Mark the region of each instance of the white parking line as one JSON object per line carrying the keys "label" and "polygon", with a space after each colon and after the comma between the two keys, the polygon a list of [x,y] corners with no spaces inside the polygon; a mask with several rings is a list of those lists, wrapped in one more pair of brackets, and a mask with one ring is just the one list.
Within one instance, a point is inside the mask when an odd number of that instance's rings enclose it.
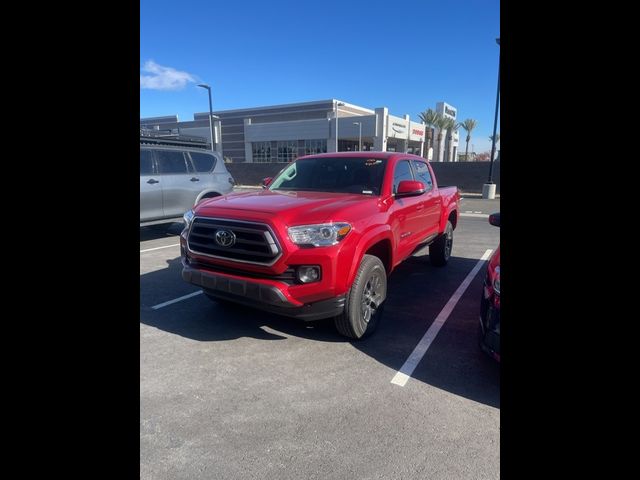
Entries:
{"label": "white parking line", "polygon": [[203,293],[203,291],[201,290],[166,302],[150,307],[154,310],[156,310],[177,302],[190,298]]}
{"label": "white parking line", "polygon": [[459,216],[464,217],[468,217],[485,218],[489,218],[489,214],[468,213],[460,213]]}
{"label": "white parking line", "polygon": [[484,263],[492,253],[492,249],[488,249],[463,281],[446,304],[398,372],[394,376],[391,383],[401,386],[405,386],[408,380],[432,343],[438,333],[473,279]]}
{"label": "white parking line", "polygon": [[161,249],[178,246],[181,244],[173,244],[171,245],[164,246],[152,248],[141,250],[140,249],[140,253]]}

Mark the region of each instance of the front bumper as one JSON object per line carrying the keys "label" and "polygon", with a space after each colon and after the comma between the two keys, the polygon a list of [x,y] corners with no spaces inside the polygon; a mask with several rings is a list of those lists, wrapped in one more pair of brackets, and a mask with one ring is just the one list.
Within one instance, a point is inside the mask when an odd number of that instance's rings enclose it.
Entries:
{"label": "front bumper", "polygon": [[288,285],[282,282],[250,278],[244,278],[240,276],[194,268],[186,263],[183,256],[182,278],[186,281],[201,287],[207,295],[277,314],[295,318],[305,321],[310,321],[337,316],[343,312],[346,296],[341,296],[308,304],[304,304],[292,298],[287,291]]}

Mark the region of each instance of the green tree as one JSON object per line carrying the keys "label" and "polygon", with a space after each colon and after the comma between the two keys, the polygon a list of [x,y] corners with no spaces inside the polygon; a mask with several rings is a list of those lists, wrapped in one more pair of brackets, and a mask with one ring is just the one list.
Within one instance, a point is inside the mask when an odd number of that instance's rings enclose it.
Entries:
{"label": "green tree", "polygon": [[477,125],[477,121],[473,119],[467,119],[458,125],[462,128],[467,132],[466,142],[465,157],[465,161],[469,161],[468,152],[469,147],[469,143],[471,139],[471,132],[475,129]]}
{"label": "green tree", "polygon": [[[450,146],[453,139],[453,136],[457,127],[455,119],[447,117],[443,123],[443,127],[447,132],[447,141],[446,146]],[[450,148],[446,148],[444,161],[453,161],[449,156]]]}
{"label": "green tree", "polygon": [[[438,116],[434,124],[438,131],[438,145],[436,158],[436,162],[440,162],[440,147],[442,142],[443,134],[443,130],[447,127],[449,119],[442,116],[442,115],[438,114]],[[435,145],[434,148],[435,151]]]}
{"label": "green tree", "polygon": [[427,143],[427,150],[433,146],[432,130],[436,124],[437,119],[441,115],[430,108],[425,111],[420,113],[419,116],[422,122],[426,124],[428,128]]}

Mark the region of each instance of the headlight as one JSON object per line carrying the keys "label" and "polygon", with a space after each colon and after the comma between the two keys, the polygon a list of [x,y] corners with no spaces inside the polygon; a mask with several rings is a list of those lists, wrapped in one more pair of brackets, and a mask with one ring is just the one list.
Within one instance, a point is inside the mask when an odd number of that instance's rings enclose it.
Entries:
{"label": "headlight", "polygon": [[500,295],[500,268],[498,265],[495,270],[495,276],[493,282],[493,287],[495,292],[499,295]]}
{"label": "headlight", "polygon": [[185,225],[183,228],[188,229],[194,217],[194,213],[193,210],[188,210],[190,211],[185,212],[183,216],[183,220]]}
{"label": "headlight", "polygon": [[351,225],[346,223],[328,223],[322,224],[299,226],[288,228],[288,235],[292,242],[298,245],[329,246],[334,245],[344,239],[351,229]]}

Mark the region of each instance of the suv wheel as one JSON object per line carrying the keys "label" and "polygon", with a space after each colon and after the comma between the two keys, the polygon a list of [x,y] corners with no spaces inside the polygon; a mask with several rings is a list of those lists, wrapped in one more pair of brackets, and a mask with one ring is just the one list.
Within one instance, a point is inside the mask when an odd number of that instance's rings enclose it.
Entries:
{"label": "suv wheel", "polygon": [[386,271],[382,262],[378,257],[370,255],[364,255],[354,282],[347,296],[343,313],[335,318],[335,325],[338,331],[344,336],[355,339],[361,339],[371,334],[375,329],[382,315],[387,291],[387,280]]}
{"label": "suv wheel", "polygon": [[220,194],[214,193],[210,193],[205,195],[196,203],[199,204],[206,200],[220,196]]}

